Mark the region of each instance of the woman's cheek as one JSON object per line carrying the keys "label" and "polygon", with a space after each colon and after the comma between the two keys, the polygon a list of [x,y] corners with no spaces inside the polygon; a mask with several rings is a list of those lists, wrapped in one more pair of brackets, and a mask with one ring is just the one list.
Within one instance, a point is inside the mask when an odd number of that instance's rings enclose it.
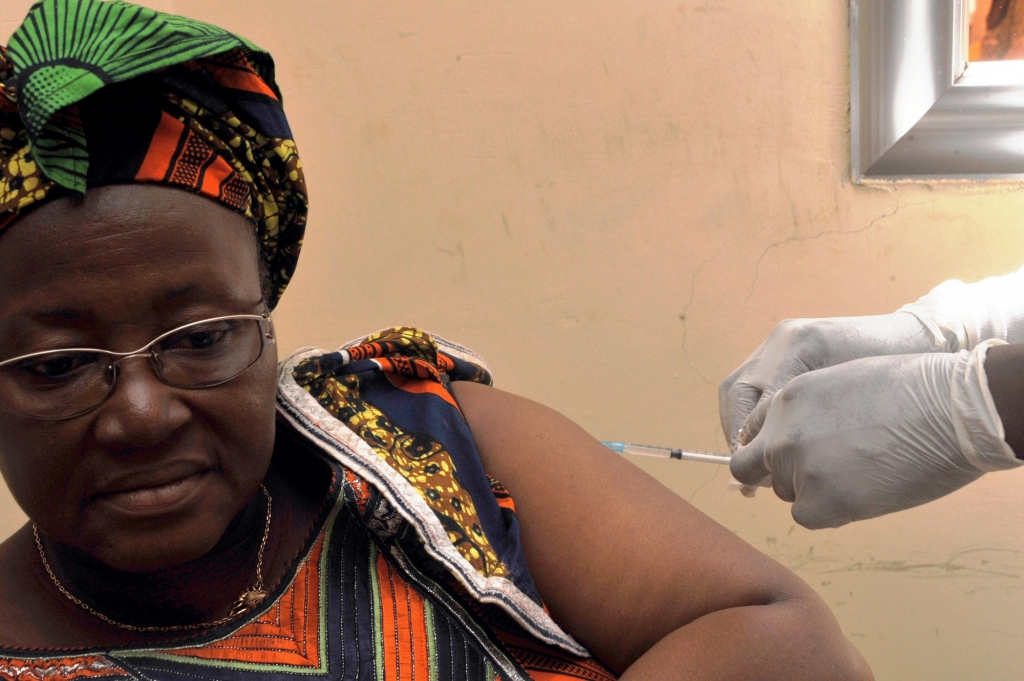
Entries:
{"label": "woman's cheek", "polygon": [[[261,481],[269,466],[274,444],[275,422],[276,370],[268,378],[263,370],[237,385],[227,400],[210,405],[211,425],[223,448],[223,455],[229,459],[221,462],[226,476],[237,484],[250,486]],[[230,404],[231,408],[225,409],[225,404]]]}
{"label": "woman's cheek", "polygon": [[30,429],[13,428],[4,423],[0,428],[0,471],[15,500],[27,515],[42,526],[53,528],[76,526],[76,510],[81,508],[83,491],[81,482],[89,476],[82,470],[88,463],[84,454],[68,446],[80,440],[73,432],[55,436],[50,423],[51,433]]}

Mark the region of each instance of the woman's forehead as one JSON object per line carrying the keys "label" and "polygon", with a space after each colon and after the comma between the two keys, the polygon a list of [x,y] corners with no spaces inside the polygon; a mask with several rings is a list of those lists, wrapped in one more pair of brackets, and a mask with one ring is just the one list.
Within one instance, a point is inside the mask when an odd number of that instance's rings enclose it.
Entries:
{"label": "woman's forehead", "polygon": [[259,298],[259,254],[251,223],[241,216],[205,198],[176,189],[153,185],[119,185],[91,190],[84,199],[60,199],[41,206],[0,232],[0,317],[35,315],[51,309],[87,309],[122,304],[151,308],[164,304],[160,301],[188,300],[197,296]]}

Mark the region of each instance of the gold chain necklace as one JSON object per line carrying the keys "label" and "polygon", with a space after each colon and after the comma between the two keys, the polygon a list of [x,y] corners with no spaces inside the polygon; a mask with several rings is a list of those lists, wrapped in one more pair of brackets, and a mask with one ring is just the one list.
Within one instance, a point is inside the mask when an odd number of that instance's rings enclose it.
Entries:
{"label": "gold chain necklace", "polygon": [[256,569],[256,579],[252,587],[244,591],[237,600],[227,616],[211,622],[185,625],[159,626],[136,626],[117,621],[99,612],[69,592],[55,575],[45,555],[37,526],[33,523],[33,533],[40,558],[45,569],[50,578],[62,594],[90,614],[110,625],[123,629],[136,632],[161,632],[184,631],[212,628],[226,623],[257,607],[268,596],[263,584],[262,567],[264,553],[270,530],[272,514],[272,498],[265,486],[261,484],[260,488],[267,500],[267,508],[265,526],[258,554]]}

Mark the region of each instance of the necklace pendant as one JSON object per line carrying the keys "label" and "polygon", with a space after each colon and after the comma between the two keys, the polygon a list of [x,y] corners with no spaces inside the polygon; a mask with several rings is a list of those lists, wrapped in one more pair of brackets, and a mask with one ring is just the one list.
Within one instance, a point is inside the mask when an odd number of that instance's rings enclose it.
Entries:
{"label": "necklace pendant", "polygon": [[267,595],[266,591],[255,589],[251,589],[244,592],[236,601],[230,613],[229,617],[233,618],[247,612],[258,605],[263,602]]}
{"label": "necklace pendant", "polygon": [[267,594],[264,590],[248,590],[242,594],[241,599],[249,609],[258,606],[266,598]]}

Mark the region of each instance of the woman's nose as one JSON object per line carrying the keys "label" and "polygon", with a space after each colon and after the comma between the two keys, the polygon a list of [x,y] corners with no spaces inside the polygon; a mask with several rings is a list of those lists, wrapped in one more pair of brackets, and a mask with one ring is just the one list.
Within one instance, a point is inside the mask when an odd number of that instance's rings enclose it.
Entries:
{"label": "woman's nose", "polygon": [[180,390],[162,383],[157,377],[147,355],[137,355],[117,363],[116,383],[110,398],[99,408],[96,425],[96,438],[103,444],[120,448],[147,448],[156,446],[163,442],[191,419],[191,411],[180,395]]}

